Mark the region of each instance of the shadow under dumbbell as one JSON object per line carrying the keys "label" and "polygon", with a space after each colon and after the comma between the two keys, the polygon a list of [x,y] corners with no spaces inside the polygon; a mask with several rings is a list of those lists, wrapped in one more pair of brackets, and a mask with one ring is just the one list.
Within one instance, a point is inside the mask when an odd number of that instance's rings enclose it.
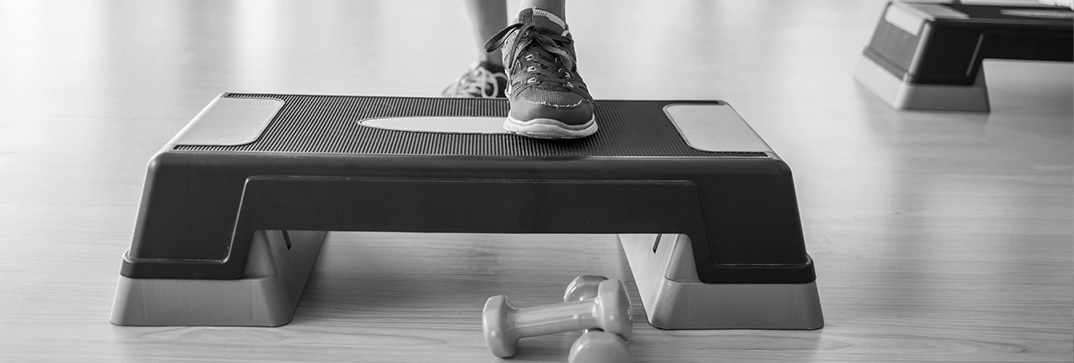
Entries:
{"label": "shadow under dumbbell", "polygon": [[490,355],[488,361],[499,362],[536,362],[559,361],[565,362],[570,348],[580,335],[580,332],[567,332],[524,339],[519,341],[518,348],[518,353],[511,357],[504,359],[496,358]]}

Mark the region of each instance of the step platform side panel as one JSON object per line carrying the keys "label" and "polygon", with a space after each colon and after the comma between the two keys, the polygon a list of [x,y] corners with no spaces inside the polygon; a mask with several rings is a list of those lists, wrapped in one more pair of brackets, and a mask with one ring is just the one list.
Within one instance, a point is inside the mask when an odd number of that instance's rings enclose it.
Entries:
{"label": "step platform side panel", "polygon": [[[625,232],[690,233],[697,242],[694,247],[699,260],[712,262],[698,265],[699,274],[704,280],[779,281],[801,281],[813,279],[812,265],[806,256],[794,188],[789,168],[779,159],[731,158],[709,160],[687,159],[579,159],[530,162],[444,158],[301,155],[276,156],[254,153],[179,153],[162,155],[148,180],[133,240],[122,271],[124,276],[148,278],[199,278],[239,279],[250,232],[263,229],[308,230],[391,230],[405,232],[532,233],[614,233]],[[624,202],[658,204],[648,195],[681,183],[691,184],[691,198],[680,198],[683,211],[696,210],[696,223],[661,222],[664,230],[636,231],[639,216],[622,216],[629,211],[579,205],[575,209],[550,208],[546,201],[570,199],[614,206]],[[474,220],[496,220],[502,216],[528,214],[514,223],[495,223],[485,226],[446,223],[429,219],[399,219],[390,224],[377,224],[375,219],[343,218],[349,215],[375,217],[377,210],[406,212],[444,210],[443,216],[472,215]],[[270,180],[279,185],[269,192],[250,192]],[[472,194],[462,200],[446,197],[460,188]],[[314,186],[337,183],[339,192],[329,193]],[[652,220],[671,218],[640,206]],[[479,194],[495,191],[503,194],[493,200]],[[278,206],[269,210],[262,206],[267,203]],[[504,204],[502,198],[520,201]],[[590,223],[573,223],[572,217]],[[441,200],[454,200],[450,206]]]}

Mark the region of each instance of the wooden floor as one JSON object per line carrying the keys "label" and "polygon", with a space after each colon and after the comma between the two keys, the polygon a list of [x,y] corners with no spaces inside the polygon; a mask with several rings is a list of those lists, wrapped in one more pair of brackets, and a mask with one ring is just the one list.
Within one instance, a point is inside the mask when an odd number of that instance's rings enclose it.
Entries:
{"label": "wooden floor", "polygon": [[[554,303],[575,274],[595,273],[623,279],[635,286],[614,236],[470,235],[342,233],[330,236],[292,324],[278,328],[122,327],[108,323],[122,253],[129,245],[147,160],[217,94],[228,91],[434,96],[474,59],[475,50],[461,2],[438,0],[331,1],[0,1],[0,331],[0,361],[274,361],[475,362],[496,361],[481,341],[480,311],[487,296],[505,294],[525,306]],[[578,43],[580,68],[597,99],[721,99],[729,101],[793,168],[809,253],[814,257],[827,326],[817,331],[663,331],[646,324],[643,309],[635,309],[636,334],[631,346],[637,362],[910,361],[1072,361],[1074,354],[1074,74],[1070,64],[987,62],[992,113],[895,112],[852,80],[850,73],[879,18],[883,0],[662,1],[572,0],[567,15]],[[578,332],[523,340],[517,362],[563,361]]]}

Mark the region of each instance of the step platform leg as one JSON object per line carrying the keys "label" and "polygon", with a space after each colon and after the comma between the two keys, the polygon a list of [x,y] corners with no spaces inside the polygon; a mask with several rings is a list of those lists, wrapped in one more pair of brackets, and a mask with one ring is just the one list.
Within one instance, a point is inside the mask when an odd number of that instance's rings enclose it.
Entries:
{"label": "step platform leg", "polygon": [[121,275],[111,316],[111,323],[119,325],[180,326],[280,326],[291,322],[308,278],[328,232],[320,231],[272,231],[256,231],[251,245],[243,278],[234,280],[129,278]]}
{"label": "step platform leg", "polygon": [[824,322],[816,282],[796,284],[710,284],[701,282],[697,276],[689,237],[682,234],[620,234],[619,238],[639,290],[643,306],[650,324],[660,329],[770,329],[807,330],[823,328]]}

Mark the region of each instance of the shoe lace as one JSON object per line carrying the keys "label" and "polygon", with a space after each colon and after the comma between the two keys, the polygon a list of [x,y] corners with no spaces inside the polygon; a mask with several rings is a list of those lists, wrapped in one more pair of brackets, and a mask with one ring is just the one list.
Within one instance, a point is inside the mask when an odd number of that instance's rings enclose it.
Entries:
{"label": "shoe lace", "polygon": [[558,85],[591,99],[584,83],[576,72],[576,60],[574,54],[568,51],[574,40],[564,35],[556,34],[531,24],[515,23],[502,30],[487,41],[485,45],[487,51],[491,52],[504,47],[510,34],[517,34],[518,44],[504,55],[505,65],[513,65],[517,62],[526,67],[522,70],[528,75],[524,84],[549,84],[553,86]]}
{"label": "shoe lace", "polygon": [[506,79],[508,77],[503,73],[494,73],[476,63],[475,62],[467,72],[462,75],[454,82],[450,84],[442,91],[442,95],[448,97],[471,97],[494,98],[501,94],[498,78]]}

